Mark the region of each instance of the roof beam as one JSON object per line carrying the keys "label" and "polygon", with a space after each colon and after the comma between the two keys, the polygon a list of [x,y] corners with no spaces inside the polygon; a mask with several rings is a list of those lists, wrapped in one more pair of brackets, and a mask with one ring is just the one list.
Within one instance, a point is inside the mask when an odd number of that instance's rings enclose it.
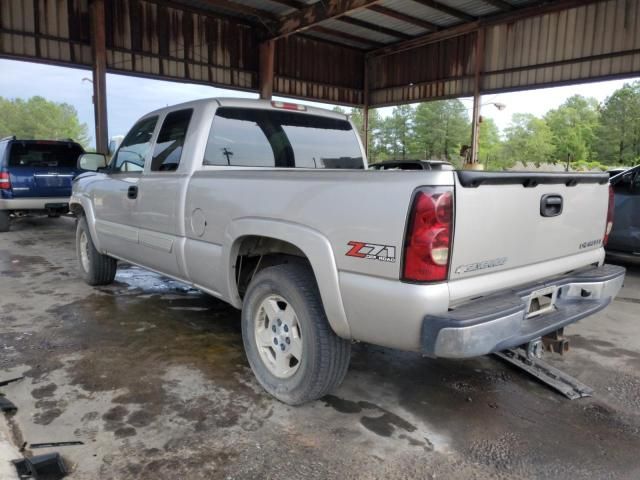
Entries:
{"label": "roof beam", "polygon": [[393,54],[464,35],[474,32],[483,27],[515,22],[519,20],[584,6],[591,4],[600,3],[609,0],[557,0],[550,3],[544,3],[515,9],[509,12],[502,12],[479,19],[473,22],[465,23],[424,35],[390,45],[368,52],[368,56],[381,56]]}
{"label": "roof beam", "polygon": [[[204,3],[213,8],[218,8],[239,14],[254,17],[260,20],[274,21],[278,18],[268,11],[257,9],[246,5],[233,2],[229,0],[208,0]],[[160,5],[164,5],[177,10],[196,12],[202,14],[219,14],[221,13],[201,8],[190,8],[173,0],[151,0],[152,2]]]}
{"label": "roof beam", "polygon": [[457,18],[466,22],[471,22],[477,20],[477,18],[462,11],[441,3],[434,0],[412,0],[415,2],[423,5],[446,14],[453,17]]}
{"label": "roof beam", "polygon": [[298,10],[303,8],[307,6],[307,4],[301,1],[297,0],[270,0],[276,3],[284,5]]}
{"label": "roof beam", "polygon": [[369,10],[374,11],[383,15],[397,19],[405,22],[411,24],[418,26],[427,30],[435,31],[439,30],[439,26],[431,22],[399,12],[395,10],[385,7],[381,5],[374,4],[367,7]]}
{"label": "roof beam", "polygon": [[381,1],[382,0],[322,0],[308,6],[298,11],[282,17],[275,25],[275,34],[272,38],[276,39],[306,30],[323,21],[339,17]]}
{"label": "roof beam", "polygon": [[515,7],[511,4],[506,1],[502,0],[481,0],[485,3],[493,6],[501,10],[506,11],[512,11]]}
{"label": "roof beam", "polygon": [[390,36],[400,39],[408,39],[412,38],[412,36],[398,31],[368,22],[355,18],[346,16],[342,16],[337,18],[339,21],[384,34]]}
{"label": "roof beam", "polygon": [[337,30],[329,28],[318,26],[313,26],[310,30],[320,33],[344,39],[349,41],[358,43],[364,45],[368,45],[375,48],[384,46],[383,44],[358,36]]}

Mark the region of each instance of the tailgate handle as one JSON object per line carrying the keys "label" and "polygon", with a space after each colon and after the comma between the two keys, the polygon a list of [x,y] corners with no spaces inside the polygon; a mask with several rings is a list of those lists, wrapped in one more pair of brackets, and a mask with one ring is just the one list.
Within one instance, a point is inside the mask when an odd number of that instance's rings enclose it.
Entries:
{"label": "tailgate handle", "polygon": [[129,199],[136,199],[138,194],[138,187],[136,186],[129,186],[128,188],[127,195]]}
{"label": "tailgate handle", "polygon": [[542,196],[540,204],[540,215],[544,217],[552,217],[557,216],[561,214],[563,209],[563,199],[561,195],[555,194],[547,194]]}

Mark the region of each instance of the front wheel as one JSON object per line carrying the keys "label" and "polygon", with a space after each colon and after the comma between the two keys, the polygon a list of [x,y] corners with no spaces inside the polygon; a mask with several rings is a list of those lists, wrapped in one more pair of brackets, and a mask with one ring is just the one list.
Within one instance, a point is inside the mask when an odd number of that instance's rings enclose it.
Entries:
{"label": "front wheel", "polygon": [[113,258],[98,252],[92,240],[85,216],[81,216],[78,220],[76,235],[76,248],[79,265],[82,276],[86,283],[93,286],[104,285],[112,283],[115,277],[117,268],[117,261]]}
{"label": "front wheel", "polygon": [[266,268],[258,273],[250,284],[245,298],[242,313],[242,330],[244,346],[249,363],[257,379],[266,391],[288,405],[297,405],[320,398],[338,387],[346,374],[350,359],[350,342],[337,336],[331,328],[326,317],[315,278],[311,269],[304,265],[291,263]]}
{"label": "front wheel", "polygon": [[5,211],[0,211],[0,232],[5,232],[9,231],[10,227],[10,217],[9,212]]}

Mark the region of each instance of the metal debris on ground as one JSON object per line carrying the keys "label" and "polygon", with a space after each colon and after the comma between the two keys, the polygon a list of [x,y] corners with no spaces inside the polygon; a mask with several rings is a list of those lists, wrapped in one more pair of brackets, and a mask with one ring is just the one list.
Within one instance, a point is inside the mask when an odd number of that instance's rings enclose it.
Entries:
{"label": "metal debris on ground", "polygon": [[6,380],[0,381],[0,387],[8,385],[8,384],[16,382],[24,379],[24,376],[20,376],[20,377],[13,378]]}
{"label": "metal debris on ground", "polygon": [[21,479],[28,478],[36,480],[59,480],[65,477],[68,473],[67,469],[62,458],[59,453],[50,453],[29,458],[25,458],[12,461],[18,474]]}
{"label": "metal debris on ground", "polygon": [[73,446],[84,445],[83,441],[64,441],[60,442],[37,443],[30,444],[30,449],[47,448]]}
{"label": "metal debris on ground", "polygon": [[547,385],[558,391],[571,400],[585,397],[592,396],[593,390],[589,387],[573,377],[550,365],[541,359],[534,356],[528,355],[526,349],[520,348],[510,349],[494,353],[498,357],[525,371]]}

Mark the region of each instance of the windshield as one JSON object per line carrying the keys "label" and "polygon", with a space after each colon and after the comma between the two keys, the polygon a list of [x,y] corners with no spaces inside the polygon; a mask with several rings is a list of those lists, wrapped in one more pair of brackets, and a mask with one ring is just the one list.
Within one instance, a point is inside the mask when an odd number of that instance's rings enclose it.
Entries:
{"label": "windshield", "polygon": [[256,109],[222,107],[217,110],[208,139],[203,165],[250,166],[254,167],[319,168],[364,169],[361,149],[355,132],[348,121],[344,120],[298,113]]}
{"label": "windshield", "polygon": [[16,142],[11,145],[8,165],[11,167],[54,167],[75,168],[77,163],[78,157],[84,152],[81,146],[73,143],[45,142]]}

